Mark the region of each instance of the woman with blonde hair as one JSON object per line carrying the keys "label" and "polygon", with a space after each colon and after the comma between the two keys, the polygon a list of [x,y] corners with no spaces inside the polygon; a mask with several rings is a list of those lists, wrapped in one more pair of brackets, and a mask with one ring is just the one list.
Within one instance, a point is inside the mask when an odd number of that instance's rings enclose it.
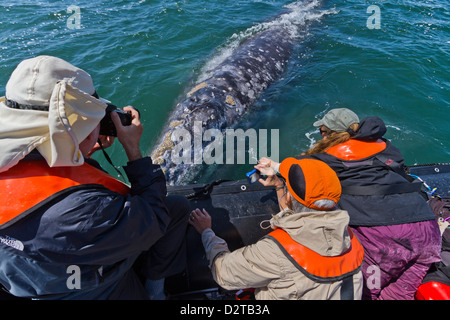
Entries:
{"label": "woman with blonde hair", "polygon": [[[365,249],[365,258],[362,268],[364,279],[363,299],[396,299],[407,300],[412,299],[432,263],[440,260],[441,239],[439,229],[433,213],[420,192],[421,184],[412,181],[405,171],[403,155],[391,142],[383,137],[386,132],[385,123],[378,117],[367,117],[361,121],[353,111],[344,108],[330,110],[321,120],[315,121],[314,126],[319,127],[323,138],[310,149],[298,157],[317,159],[325,162],[338,174],[342,187],[342,195],[337,207],[348,211],[350,218],[349,224]],[[278,169],[278,164],[267,158],[262,158],[256,167],[264,174],[271,174]]]}

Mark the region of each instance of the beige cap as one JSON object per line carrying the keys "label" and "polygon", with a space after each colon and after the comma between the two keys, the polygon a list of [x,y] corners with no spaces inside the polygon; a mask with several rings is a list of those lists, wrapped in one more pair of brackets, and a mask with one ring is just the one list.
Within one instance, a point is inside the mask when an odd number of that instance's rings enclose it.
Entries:
{"label": "beige cap", "polygon": [[13,72],[7,84],[5,97],[0,98],[0,160],[0,172],[6,171],[36,147],[50,166],[76,166],[84,163],[84,159],[79,149],[79,144],[93,131],[104,116],[106,107],[106,100],[94,98],[95,89],[90,75],[84,71],[59,58],[48,56],[39,56],[21,62]]}

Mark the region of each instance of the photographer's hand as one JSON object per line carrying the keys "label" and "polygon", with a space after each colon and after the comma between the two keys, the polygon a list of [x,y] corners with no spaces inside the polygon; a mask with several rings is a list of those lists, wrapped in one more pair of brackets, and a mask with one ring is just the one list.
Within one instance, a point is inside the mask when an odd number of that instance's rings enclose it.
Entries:
{"label": "photographer's hand", "polygon": [[117,137],[119,141],[122,145],[127,155],[129,161],[136,160],[142,158],[140,150],[140,141],[143,130],[143,127],[140,121],[139,112],[131,106],[127,106],[122,109],[126,111],[131,111],[132,117],[132,121],[130,126],[123,126],[117,113],[115,112],[111,112],[111,118],[116,128],[117,133]]}
{"label": "photographer's hand", "polygon": [[101,147],[98,141],[87,155],[89,157],[94,153],[99,150],[108,148],[109,147],[114,143],[115,137],[111,136],[101,135],[99,135],[98,140],[100,141],[101,145]]}

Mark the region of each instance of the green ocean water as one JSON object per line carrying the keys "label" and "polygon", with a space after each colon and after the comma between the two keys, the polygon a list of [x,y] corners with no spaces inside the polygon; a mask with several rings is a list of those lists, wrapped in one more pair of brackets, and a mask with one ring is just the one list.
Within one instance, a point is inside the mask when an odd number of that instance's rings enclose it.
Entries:
{"label": "green ocean water", "polygon": [[[141,111],[144,128],[141,149],[149,154],[157,141],[173,108],[206,69],[217,64],[220,58],[231,52],[234,45],[254,34],[262,22],[270,20],[291,6],[308,8],[303,17],[313,22],[306,27],[301,19],[297,25],[303,32],[283,76],[268,89],[236,126],[245,129],[279,129],[279,158],[297,155],[321,137],[311,123],[334,107],[352,108],[361,117],[376,115],[385,120],[388,130],[386,136],[402,151],[408,165],[442,162],[450,162],[450,49],[450,0],[410,1],[322,1],[297,2],[277,0],[212,0],[208,1],[192,0],[177,1],[159,0],[123,1],[116,0],[44,1],[17,0],[0,2],[0,95],[4,95],[4,89],[9,76],[19,62],[24,59],[43,54],[58,56],[87,71],[92,75],[98,93],[118,106],[133,105]],[[213,179],[242,179],[253,164],[211,166],[197,181],[209,181]],[[116,166],[126,165],[126,156],[117,141],[108,151]],[[99,153],[95,156],[110,173],[116,173]],[[379,9],[379,13],[368,10],[373,4]],[[79,14],[75,11],[68,12],[69,6],[76,6]],[[376,21],[380,22],[378,30],[371,28]]]}

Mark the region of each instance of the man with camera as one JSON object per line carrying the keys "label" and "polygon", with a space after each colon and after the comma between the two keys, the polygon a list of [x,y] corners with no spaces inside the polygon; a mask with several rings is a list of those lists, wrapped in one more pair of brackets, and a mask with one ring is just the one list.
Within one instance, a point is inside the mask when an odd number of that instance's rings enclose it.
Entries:
{"label": "man with camera", "polygon": [[185,264],[184,236],[189,212],[189,205],[186,199],[176,196],[166,196],[166,183],[161,167],[153,164],[150,157],[142,157],[139,146],[143,130],[137,109],[127,107],[118,112],[106,112],[116,129],[114,133],[123,147],[129,160],[124,169],[130,182],[129,186],[107,174],[89,155],[103,146],[107,147],[113,143],[114,137],[99,134],[112,127],[104,124],[105,111],[110,104],[98,97],[89,74],[61,59],[49,56],[39,56],[21,62],[13,72],[7,84],[5,97],[0,98],[0,186],[2,197],[0,208],[0,285],[14,296],[36,299],[145,299],[152,298],[156,287],[161,298],[164,278],[183,271]]}

